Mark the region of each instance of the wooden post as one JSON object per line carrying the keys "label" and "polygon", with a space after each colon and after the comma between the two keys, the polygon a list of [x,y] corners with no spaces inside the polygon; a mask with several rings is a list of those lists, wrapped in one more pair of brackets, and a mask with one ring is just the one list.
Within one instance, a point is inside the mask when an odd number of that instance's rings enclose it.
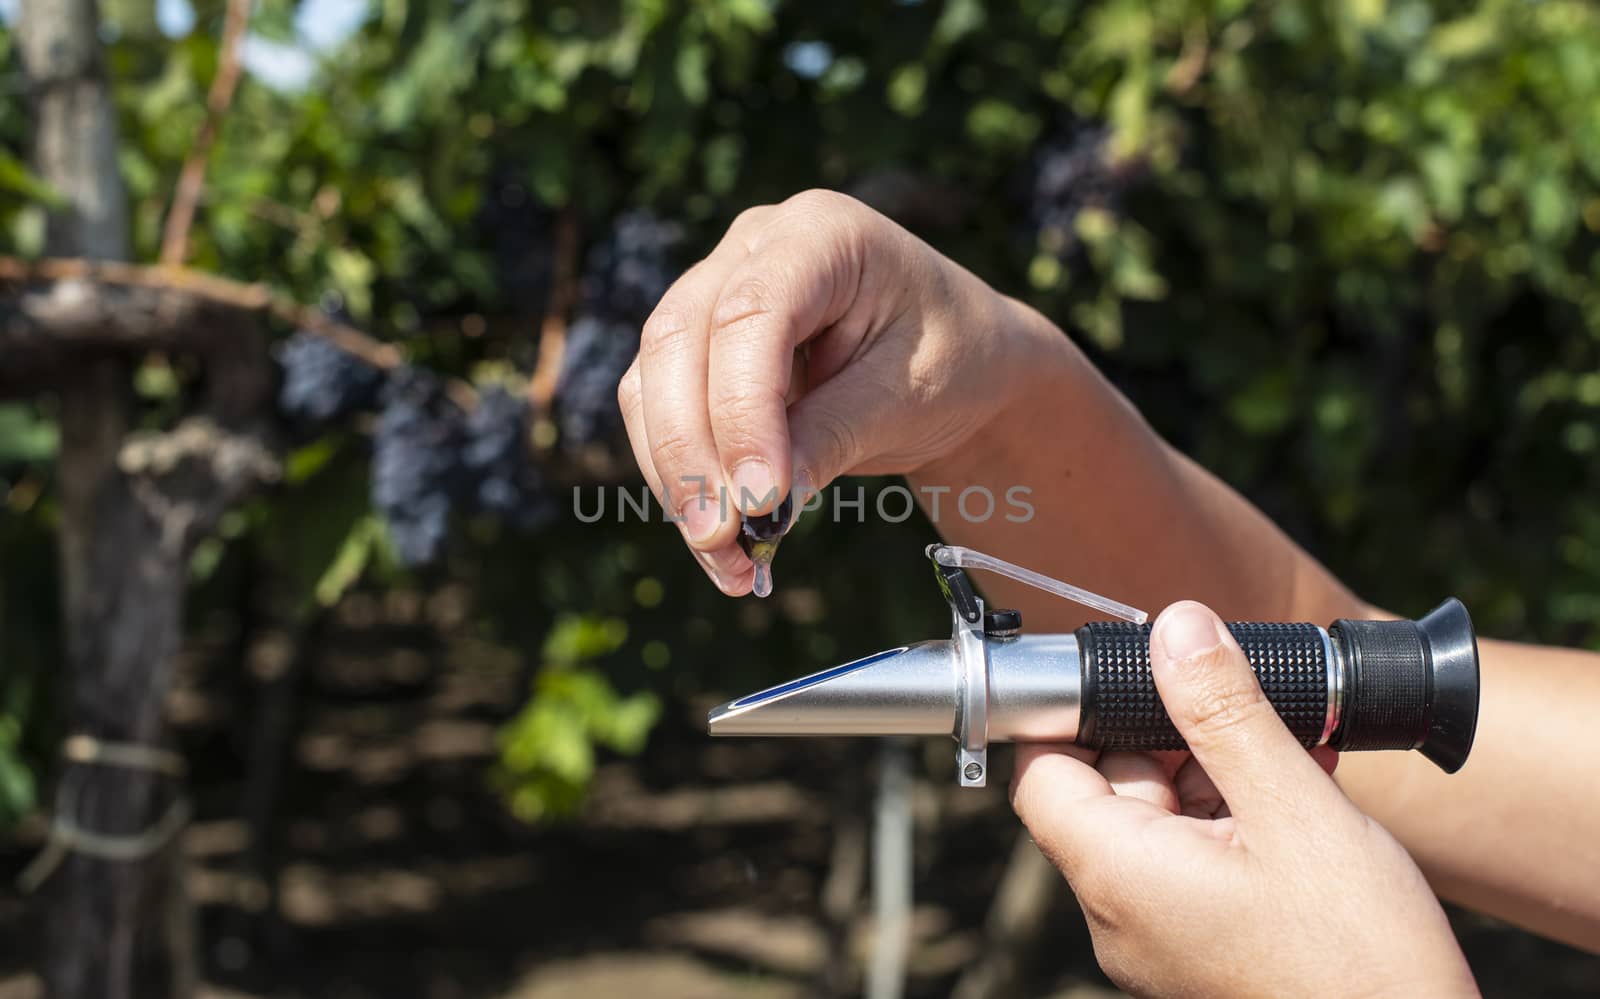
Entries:
{"label": "wooden post", "polygon": [[[129,362],[114,357],[89,360],[60,388],[62,432],[59,469],[63,513],[60,535],[66,660],[60,675],[69,730],[102,739],[158,745],[162,736],[162,702],[180,637],[185,564],[135,497],[117,462],[130,426]],[[117,163],[116,116],[103,69],[96,0],[22,0],[17,32],[33,111],[33,166],[66,200],[47,220],[47,251],[56,255],[125,260],[129,245],[126,197]],[[182,892],[177,850],[172,845],[143,861],[106,861],[71,852],[46,885],[45,945],[40,969],[51,997],[185,996],[193,990],[194,962],[188,927],[169,918]],[[74,821],[88,830],[116,835],[135,833],[151,824],[175,790],[154,773],[68,763],[77,791]]]}

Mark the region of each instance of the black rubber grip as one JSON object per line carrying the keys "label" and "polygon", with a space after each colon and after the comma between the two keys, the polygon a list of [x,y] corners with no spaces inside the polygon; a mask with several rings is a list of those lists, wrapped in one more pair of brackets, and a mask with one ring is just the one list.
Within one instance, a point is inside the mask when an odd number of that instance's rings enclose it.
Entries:
{"label": "black rubber grip", "polygon": [[[1096,749],[1149,751],[1186,748],[1156,692],[1150,670],[1149,653],[1150,626],[1118,622],[1093,622],[1077,630],[1082,676],[1082,703],[1077,744]],[[1327,723],[1329,680],[1326,650],[1321,630],[1312,624],[1252,622],[1237,622],[1226,625],[1249,659],[1268,699],[1301,743],[1309,747],[1320,741]]]}

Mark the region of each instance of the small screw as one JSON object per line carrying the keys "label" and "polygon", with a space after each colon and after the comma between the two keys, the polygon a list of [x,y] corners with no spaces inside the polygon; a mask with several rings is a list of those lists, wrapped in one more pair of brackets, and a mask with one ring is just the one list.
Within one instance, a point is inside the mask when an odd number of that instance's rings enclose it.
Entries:
{"label": "small screw", "polygon": [[983,766],[979,763],[975,761],[967,764],[964,769],[964,775],[967,780],[971,781],[975,781],[981,778],[983,774]]}

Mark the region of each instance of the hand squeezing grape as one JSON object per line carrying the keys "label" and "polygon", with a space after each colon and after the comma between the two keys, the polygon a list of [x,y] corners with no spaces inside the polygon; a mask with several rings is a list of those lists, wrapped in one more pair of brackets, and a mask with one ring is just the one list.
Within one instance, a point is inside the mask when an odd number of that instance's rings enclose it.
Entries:
{"label": "hand squeezing grape", "polygon": [[753,592],[759,597],[767,597],[772,591],[771,563],[782,539],[795,521],[792,491],[771,513],[763,515],[743,514],[737,543],[754,564]]}

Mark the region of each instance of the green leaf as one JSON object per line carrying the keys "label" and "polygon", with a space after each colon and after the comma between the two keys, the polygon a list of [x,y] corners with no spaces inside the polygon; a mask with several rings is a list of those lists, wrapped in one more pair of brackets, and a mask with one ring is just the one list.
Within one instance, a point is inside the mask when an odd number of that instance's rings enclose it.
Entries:
{"label": "green leaf", "polygon": [[333,284],[342,294],[351,313],[359,319],[370,317],[372,309],[372,285],[378,273],[378,267],[371,257],[354,248],[346,247],[334,247],[329,250],[328,261],[329,276]]}
{"label": "green leaf", "polygon": [[1445,60],[1461,60],[1473,58],[1487,51],[1500,41],[1502,27],[1491,12],[1484,10],[1475,14],[1441,24],[1433,32],[1426,47],[1436,56]]}
{"label": "green leaf", "polygon": [[59,430],[55,421],[41,417],[32,405],[24,403],[0,404],[0,463],[13,462],[43,462],[53,460],[59,448]]}
{"label": "green leaf", "polygon": [[1293,398],[1287,374],[1273,371],[1262,374],[1229,400],[1228,411],[1231,418],[1246,433],[1256,436],[1273,434],[1284,428],[1294,412]]}
{"label": "green leaf", "polygon": [[710,85],[708,75],[710,57],[706,46],[697,40],[681,45],[677,52],[675,64],[675,76],[679,90],[691,105],[703,105],[709,94]]}
{"label": "green leaf", "polygon": [[886,95],[888,103],[898,113],[912,118],[921,113],[924,107],[927,87],[927,72],[925,67],[918,62],[899,67],[892,76],[888,85]]}
{"label": "green leaf", "polygon": [[336,554],[314,586],[314,595],[317,603],[324,607],[332,607],[360,580],[383,533],[383,526],[375,516],[367,516],[356,521],[340,545]]}
{"label": "green leaf", "polygon": [[1376,205],[1379,216],[1398,228],[1414,243],[1420,242],[1429,221],[1427,206],[1420,187],[1413,178],[1403,177],[1389,181],[1380,189]]}
{"label": "green leaf", "polygon": [[1565,235],[1575,222],[1576,207],[1564,183],[1554,174],[1541,174],[1529,186],[1527,192],[1530,228],[1537,238],[1548,241],[1553,241]]}
{"label": "green leaf", "polygon": [[37,805],[36,785],[32,771],[22,759],[14,754],[10,747],[0,746],[0,825],[9,824],[31,813]]}
{"label": "green leaf", "polygon": [[980,146],[993,151],[1012,151],[1024,148],[1033,142],[1040,130],[1040,123],[1037,116],[1003,100],[987,98],[977,103],[967,115],[967,132]]}
{"label": "green leaf", "polygon": [[936,45],[948,47],[982,27],[986,19],[984,5],[978,0],[948,0],[933,30],[933,40]]}
{"label": "green leaf", "polygon": [[0,191],[7,191],[36,201],[52,210],[62,208],[67,201],[55,188],[39,178],[19,160],[6,150],[0,148]]}

